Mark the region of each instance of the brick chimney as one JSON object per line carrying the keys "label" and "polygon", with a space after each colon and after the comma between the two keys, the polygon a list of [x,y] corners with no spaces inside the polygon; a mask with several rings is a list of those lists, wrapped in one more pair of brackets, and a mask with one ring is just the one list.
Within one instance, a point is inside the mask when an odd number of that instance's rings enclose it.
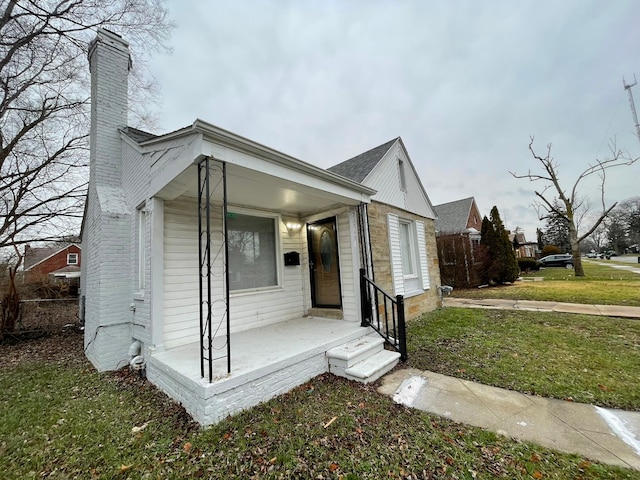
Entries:
{"label": "brick chimney", "polygon": [[90,142],[90,175],[97,185],[120,186],[121,172],[121,140],[118,128],[127,126],[128,102],[128,75],[131,65],[128,43],[116,34],[104,29],[99,29],[96,38],[91,42],[88,53],[91,76],[91,119]]}
{"label": "brick chimney", "polygon": [[131,255],[132,209],[127,203],[122,187],[122,141],[119,129],[126,126],[128,105],[128,75],[131,64],[128,43],[119,36],[107,30],[99,29],[96,37],[89,46],[88,54],[91,76],[90,170],[88,192],[82,231],[83,260],[81,264],[81,302],[80,309],[85,328],[85,353],[98,370],[111,370],[123,365],[128,358],[127,352],[132,340],[132,319],[128,301],[132,291],[130,271]]}

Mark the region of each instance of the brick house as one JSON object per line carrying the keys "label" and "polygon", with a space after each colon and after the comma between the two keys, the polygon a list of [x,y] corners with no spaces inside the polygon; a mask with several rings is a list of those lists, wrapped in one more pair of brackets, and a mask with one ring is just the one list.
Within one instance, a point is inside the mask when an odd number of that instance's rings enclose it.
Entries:
{"label": "brick house", "polygon": [[[184,406],[196,421],[206,425],[286,391],[326,371],[364,382],[373,381],[397,364],[400,353],[383,349],[384,341],[365,320],[366,308],[359,281],[361,267],[372,264],[370,241],[361,234],[369,230],[367,208],[376,190],[366,184],[320,168],[198,119],[189,126],[156,136],[127,126],[128,73],[131,63],[127,43],[116,34],[100,29],[89,49],[91,87],[90,176],[82,235],[81,319],[85,326],[85,353],[98,370],[114,370],[125,365],[144,370],[149,380]],[[409,161],[401,141],[396,138],[381,166],[404,160],[408,192],[423,194],[415,212],[394,200],[372,208],[399,229],[408,221],[416,257],[413,267],[419,273],[409,280],[404,273],[380,273],[379,278],[393,279],[395,289],[428,296],[428,303],[410,303],[409,310],[435,307],[438,268],[428,269],[428,255],[435,259],[429,203]],[[401,246],[388,249],[398,270]],[[402,238],[400,233],[388,237],[397,243]]]}
{"label": "brick house", "polygon": [[25,246],[23,265],[24,275],[24,283],[30,283],[45,280],[54,280],[71,281],[80,277],[81,265],[81,247],[74,243],[44,247],[32,247],[28,245]]}
{"label": "brick house", "polygon": [[443,283],[457,288],[476,286],[481,283],[478,267],[480,261],[477,248],[479,244],[482,225],[482,219],[474,197],[470,197],[434,206],[437,216],[436,223],[437,252],[440,264],[440,274]]}

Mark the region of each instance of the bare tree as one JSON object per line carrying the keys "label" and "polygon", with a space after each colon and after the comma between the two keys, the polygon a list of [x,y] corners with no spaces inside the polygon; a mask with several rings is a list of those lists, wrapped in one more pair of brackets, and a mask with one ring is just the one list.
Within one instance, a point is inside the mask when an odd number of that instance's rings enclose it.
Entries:
{"label": "bare tree", "polygon": [[[530,137],[529,150],[534,158],[540,163],[543,169],[543,173],[535,173],[530,170],[527,174],[518,174],[510,172],[515,178],[525,178],[531,181],[541,181],[545,184],[543,189],[535,192],[537,200],[533,203],[538,211],[540,221],[554,214],[567,220],[570,242],[576,276],[585,276],[581,260],[580,243],[592,234],[615,207],[617,203],[607,206],[605,202],[606,171],[612,168],[633,164],[638,158],[631,159],[616,148],[615,142],[610,145],[611,156],[603,161],[597,159],[579,174],[570,191],[566,191],[560,183],[558,163],[551,156],[551,144],[547,145],[546,156],[537,155],[533,149],[534,137]],[[582,204],[578,191],[581,181],[596,174],[600,179],[601,203],[602,210],[598,215],[592,225],[581,235],[578,231],[579,211]]]}
{"label": "bare tree", "polygon": [[154,95],[153,84],[149,82],[145,59],[149,53],[162,49],[172,26],[167,19],[167,12],[162,0],[0,0],[0,248],[19,245],[37,240],[50,240],[78,229],[84,203],[88,162],[89,92],[87,48],[97,29],[102,27],[127,36],[131,41],[134,68],[131,77],[133,105],[138,105],[136,125],[143,126],[148,118],[149,99]]}

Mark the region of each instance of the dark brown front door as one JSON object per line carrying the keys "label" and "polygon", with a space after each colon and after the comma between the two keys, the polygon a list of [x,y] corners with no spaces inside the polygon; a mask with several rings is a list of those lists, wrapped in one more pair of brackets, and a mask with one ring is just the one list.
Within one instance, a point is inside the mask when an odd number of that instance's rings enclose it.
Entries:
{"label": "dark brown front door", "polygon": [[330,218],[307,225],[307,230],[309,250],[312,302],[312,307],[341,308],[341,296],[336,223],[335,218]]}

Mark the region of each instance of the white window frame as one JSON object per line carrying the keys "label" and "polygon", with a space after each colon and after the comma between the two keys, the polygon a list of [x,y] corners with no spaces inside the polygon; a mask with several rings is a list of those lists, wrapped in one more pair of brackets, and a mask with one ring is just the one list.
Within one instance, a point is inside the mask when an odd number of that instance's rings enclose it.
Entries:
{"label": "white window frame", "polygon": [[[424,222],[420,220],[412,220],[401,218],[397,214],[388,213],[388,226],[392,279],[395,294],[407,297],[418,295],[422,293],[430,288],[429,271],[426,246],[426,237],[424,229]],[[405,275],[403,267],[402,242],[400,233],[401,223],[407,223],[411,226],[410,231],[410,237],[414,266],[415,275]]]}
{"label": "white window frame", "polygon": [[228,206],[228,214],[237,214],[247,216],[272,219],[274,226],[274,264],[276,279],[275,285],[270,285],[259,287],[252,287],[240,289],[233,289],[231,284],[229,290],[231,296],[238,296],[276,290],[282,288],[282,262],[280,262],[282,249],[281,245],[282,239],[282,235],[280,230],[280,226],[282,222],[281,216],[277,214],[243,208],[239,208]]}
{"label": "white window frame", "polygon": [[[68,253],[67,256],[67,265],[78,265],[79,261],[79,258],[78,253],[74,253],[76,252],[72,253]],[[76,260],[72,261],[72,258]]]}
{"label": "white window frame", "polygon": [[[405,280],[418,278],[418,268],[417,259],[418,255],[415,236],[415,226],[414,222],[403,218],[399,218],[399,229],[402,265],[403,276]],[[403,232],[406,232],[407,238],[403,238]],[[405,267],[410,267],[410,272],[406,272],[407,268]],[[402,229],[406,226],[406,230]],[[404,248],[408,248],[407,252]]]}

